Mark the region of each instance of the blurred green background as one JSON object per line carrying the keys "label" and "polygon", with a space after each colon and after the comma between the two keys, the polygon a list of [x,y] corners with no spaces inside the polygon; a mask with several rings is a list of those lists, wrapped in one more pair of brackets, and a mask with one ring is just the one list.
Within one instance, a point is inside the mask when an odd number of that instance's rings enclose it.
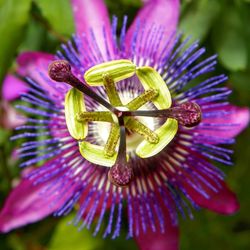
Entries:
{"label": "blurred green background", "polygon": [[[181,6],[181,15],[179,29],[188,35],[192,35],[193,39],[200,39],[201,44],[207,47],[207,55],[218,53],[219,59],[218,72],[226,72],[229,77],[228,86],[234,90],[230,98],[232,103],[241,106],[250,106],[250,0],[183,0]],[[12,71],[15,67],[15,56],[19,53],[26,50],[36,50],[54,53],[59,47],[60,43],[66,41],[74,31],[74,25],[70,6],[68,0],[0,0],[0,83],[7,71]],[[245,250],[250,249],[250,176],[249,166],[250,158],[250,130],[248,129],[237,138],[237,143],[234,147],[235,153],[233,157],[236,164],[232,167],[223,168],[228,175],[227,180],[233,189],[238,195],[241,205],[241,209],[236,215],[228,217],[220,216],[204,210],[195,213],[194,221],[180,219],[181,237],[181,250],[188,250],[210,249],[217,250],[225,249],[230,250]],[[38,250],[42,249],[57,250],[90,250],[103,249],[107,250],[138,249],[132,239],[127,241],[122,237],[116,240],[103,240],[101,236],[93,238],[88,231],[78,231],[67,223],[71,219],[69,217],[62,219],[48,218],[43,221],[9,233],[0,235],[0,250]],[[12,131],[0,128],[0,208],[14,181],[18,177],[19,171],[17,162],[10,158],[10,154],[16,145],[7,141]],[[141,5],[140,0],[106,0],[111,15],[115,14],[121,19],[126,14],[131,22]],[[123,236],[127,233],[124,228]]]}

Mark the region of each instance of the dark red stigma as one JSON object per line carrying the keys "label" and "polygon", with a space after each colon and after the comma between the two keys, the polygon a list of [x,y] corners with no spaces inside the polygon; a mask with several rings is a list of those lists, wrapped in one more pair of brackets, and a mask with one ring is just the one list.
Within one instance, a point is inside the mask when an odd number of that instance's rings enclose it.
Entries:
{"label": "dark red stigma", "polygon": [[[192,127],[196,126],[201,122],[202,118],[202,113],[199,105],[193,102],[186,102],[180,105],[181,106],[176,107],[176,114],[178,122],[182,125],[188,127]],[[174,111],[174,108],[173,109]]]}
{"label": "dark red stigma", "polygon": [[58,82],[67,82],[68,79],[71,74],[71,67],[69,63],[65,60],[58,60],[51,63],[50,64],[48,68],[48,73],[51,79],[52,79]]}
{"label": "dark red stigma", "polygon": [[109,172],[108,176],[110,181],[115,185],[119,187],[124,187],[129,185],[133,178],[133,172],[132,168],[128,165],[121,165],[121,163],[116,163],[114,166],[113,165],[109,171]]}

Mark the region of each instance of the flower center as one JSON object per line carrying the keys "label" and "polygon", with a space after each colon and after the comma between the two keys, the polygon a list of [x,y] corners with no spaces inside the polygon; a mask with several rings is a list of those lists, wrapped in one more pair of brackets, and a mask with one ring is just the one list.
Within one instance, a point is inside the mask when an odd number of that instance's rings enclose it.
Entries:
{"label": "flower center", "polygon": [[[91,126],[92,134],[96,141],[96,144],[103,145],[105,145],[108,140],[111,129],[112,124],[107,122],[95,122],[91,124]],[[136,157],[135,150],[139,144],[143,141],[144,137],[140,134],[135,132],[128,128],[126,128],[126,145],[127,152],[130,156],[131,157]],[[153,132],[160,124],[159,119],[152,117],[137,116],[136,119],[137,120],[144,125]],[[137,91],[131,95],[131,92],[128,96],[128,91],[126,90],[120,90],[119,93],[122,103],[128,103],[138,96],[138,95]],[[150,103],[148,103],[144,105],[138,110],[151,110],[155,107]],[[125,105],[122,107],[117,107],[115,108],[120,109],[124,112],[125,111],[129,111],[129,110]],[[98,111],[106,111],[106,109],[101,105],[100,104],[97,108]],[[116,147],[116,152],[118,149],[118,147]]]}
{"label": "flower center", "polygon": [[[104,166],[111,167],[109,174],[110,181],[116,185],[121,186],[127,186],[131,181],[133,177],[133,170],[129,161],[129,157],[126,142],[131,135],[139,135],[141,139],[139,143],[135,143],[133,151],[141,158],[146,158],[154,156],[164,149],[167,145],[174,137],[178,129],[178,123],[184,126],[191,127],[198,125],[201,120],[201,111],[198,104],[189,102],[173,107],[170,93],[165,83],[157,71],[150,67],[136,67],[130,60],[117,60],[104,63],[94,66],[84,73],[84,78],[87,85],[82,82],[73,75],[69,63],[63,60],[59,60],[51,63],[49,67],[49,75],[55,81],[67,83],[73,87],[67,93],[65,97],[65,114],[66,122],[70,135],[79,142],[79,149],[82,156],[90,162]],[[145,91],[125,104],[122,102],[116,87],[116,83],[122,80],[132,77],[133,75],[137,76]],[[91,122],[100,122],[109,124],[109,135],[104,146],[93,144],[86,140],[88,133],[88,124]],[[85,106],[84,95],[88,96],[107,109],[93,111],[87,111]],[[154,117],[159,117],[164,121],[156,130],[143,121],[147,119],[154,119]],[[88,86],[92,87],[100,86],[104,87],[109,102]],[[156,109],[150,109],[138,110],[150,103],[154,105]]]}

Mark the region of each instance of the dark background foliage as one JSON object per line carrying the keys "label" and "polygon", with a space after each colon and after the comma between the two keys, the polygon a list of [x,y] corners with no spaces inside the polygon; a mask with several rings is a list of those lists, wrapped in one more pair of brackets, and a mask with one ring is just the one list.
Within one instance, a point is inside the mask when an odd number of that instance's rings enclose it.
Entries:
{"label": "dark background foliage", "polygon": [[[208,56],[217,52],[219,60],[218,72],[226,72],[230,78],[227,84],[234,91],[231,97],[233,103],[240,106],[250,106],[250,0],[182,0],[179,29],[188,35],[192,35],[193,39],[200,39],[202,45],[206,46]],[[15,71],[15,56],[22,51],[31,50],[47,51],[53,53],[59,48],[60,43],[69,39],[74,30],[73,18],[68,0],[0,0],[0,83],[7,71]],[[235,166],[223,168],[228,175],[227,180],[238,195],[241,205],[241,209],[236,215],[228,217],[220,216],[204,210],[195,213],[194,221],[180,219],[181,233],[181,250],[214,249],[240,250],[250,249],[250,218],[249,214],[250,206],[250,186],[249,182],[250,176],[249,166],[250,158],[250,130],[248,129],[237,138],[237,144],[233,147],[235,151],[234,158]],[[79,232],[72,226],[67,225],[71,218],[67,217],[63,219],[48,218],[44,221],[33,224],[4,235],[0,235],[0,250],[38,250],[42,249],[57,250],[89,250],[104,249],[108,250],[121,249],[137,249],[135,244],[132,240],[126,241],[123,236],[116,240],[103,240],[101,236],[93,238],[90,232],[84,230]],[[0,129],[0,208],[13,183],[17,179],[19,174],[18,163],[10,157],[11,152],[17,145],[8,141],[12,131]],[[124,14],[128,15],[130,22],[141,5],[140,0],[106,0],[110,13],[118,16],[121,20]],[[122,234],[126,234],[125,227]]]}

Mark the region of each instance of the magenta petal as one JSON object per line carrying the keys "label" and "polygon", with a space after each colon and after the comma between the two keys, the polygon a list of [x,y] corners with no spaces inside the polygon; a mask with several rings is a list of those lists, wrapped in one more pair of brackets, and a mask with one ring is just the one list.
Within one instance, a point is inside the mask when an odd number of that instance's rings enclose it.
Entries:
{"label": "magenta petal", "polygon": [[212,129],[201,128],[203,127],[201,126],[197,128],[198,130],[201,134],[205,134],[207,136],[212,136],[224,138],[232,138],[238,135],[242,130],[248,126],[249,122],[250,113],[248,108],[241,108],[236,106],[230,105],[229,105],[222,109],[223,112],[228,112],[228,114],[222,114],[222,115],[218,117],[204,118],[202,121],[203,124],[213,124],[216,129],[212,130]]}
{"label": "magenta petal", "polygon": [[[168,40],[172,38],[176,31],[178,22],[179,14],[179,0],[147,0],[149,1],[144,1],[145,3],[144,7],[140,10],[136,18],[130,27],[126,36],[126,45],[128,49],[128,54],[132,54],[132,51],[134,35],[137,34],[137,42],[136,46],[144,48],[142,53],[145,55],[150,55],[151,48],[145,49],[147,43],[147,47],[150,40],[151,42],[150,48],[157,46],[157,54],[155,58],[154,58],[157,62],[157,58],[161,55],[162,50],[166,45]],[[161,28],[163,32],[162,36],[158,36],[160,32],[153,32],[153,27]],[[137,31],[138,22],[138,20],[140,27]],[[165,50],[164,53],[165,53],[169,50]],[[170,49],[171,45],[167,48]]]}
{"label": "magenta petal", "polygon": [[29,52],[24,52],[19,55],[17,59],[17,62],[19,66],[17,70],[19,74],[23,75],[27,75],[31,73],[31,69],[34,69],[34,67],[38,67],[41,66],[41,68],[44,68],[45,64],[49,63],[52,59],[53,61],[54,56],[50,54],[42,52],[37,52],[27,51]]}
{"label": "magenta petal", "polygon": [[216,193],[212,191],[207,190],[204,186],[203,188],[207,191],[206,192],[210,197],[208,199],[196,191],[191,187],[186,185],[186,189],[189,194],[194,201],[200,206],[204,208],[206,208],[217,213],[228,215],[232,214],[238,211],[240,207],[239,203],[236,196],[228,187],[225,183],[221,181],[220,183],[221,185],[221,189]]}
{"label": "magenta petal", "polygon": [[28,86],[23,81],[12,75],[7,75],[4,80],[3,83],[2,92],[3,98],[4,100],[11,101],[17,99],[20,95],[22,93],[27,92],[28,88]]}
{"label": "magenta petal", "polygon": [[27,118],[18,113],[11,105],[11,104],[5,101],[3,101],[0,105],[2,107],[0,107],[2,111],[0,123],[4,128],[9,129],[13,129],[17,127],[18,126],[24,125],[26,122]]}
{"label": "magenta petal", "polygon": [[140,250],[178,250],[179,248],[179,230],[177,226],[173,226],[169,217],[168,212],[167,210],[165,213],[166,222],[165,220],[166,225],[164,233],[161,233],[159,227],[157,232],[155,233],[151,231],[150,230],[145,233],[141,232],[139,235],[134,237],[138,245]]}
{"label": "magenta petal", "polygon": [[[113,47],[110,22],[108,12],[103,0],[71,0],[76,27],[76,33],[80,36],[84,34],[87,36],[87,39],[90,44],[93,44],[93,38],[90,31],[93,31],[95,38],[96,43],[97,43],[103,57],[107,61],[107,46],[111,57],[113,54]],[[83,42],[83,46],[88,46],[84,40]],[[104,35],[104,28],[106,33],[106,38]]]}
{"label": "magenta petal", "polygon": [[48,93],[51,97],[58,94],[55,87],[54,87],[52,82],[53,81],[48,78],[48,66],[51,61],[54,60],[54,56],[47,53],[41,52],[23,52],[18,56],[17,61],[18,65],[17,70],[18,74],[19,74],[24,77],[28,77],[34,80],[42,86]]}
{"label": "magenta petal", "polygon": [[53,205],[52,206],[52,202],[56,199],[56,194],[49,196],[44,193],[45,188],[49,186],[55,180],[53,179],[44,183],[36,185],[33,185],[31,181],[27,179],[23,179],[12,191],[9,195],[0,213],[0,232],[8,232],[13,229],[23,226],[30,223],[38,221],[51,214],[63,205],[68,198],[70,194],[66,194],[68,195],[63,197],[61,200]]}

